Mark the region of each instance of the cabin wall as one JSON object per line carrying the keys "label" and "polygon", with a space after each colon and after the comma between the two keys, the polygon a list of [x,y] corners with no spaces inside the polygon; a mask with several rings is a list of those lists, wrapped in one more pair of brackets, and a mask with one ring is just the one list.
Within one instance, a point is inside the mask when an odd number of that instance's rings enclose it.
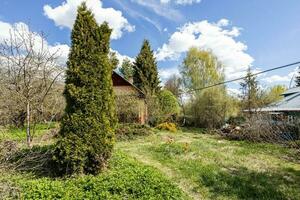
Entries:
{"label": "cabin wall", "polygon": [[[147,120],[147,108],[146,104],[145,99],[141,97],[139,92],[132,86],[113,86],[115,94],[118,97],[127,97],[127,96],[132,98],[132,97],[136,98],[137,105],[133,105],[133,106],[137,106],[138,118],[138,123],[143,124],[145,124]],[[123,99],[127,99],[125,98],[120,98]],[[117,97],[116,99],[118,99]]]}

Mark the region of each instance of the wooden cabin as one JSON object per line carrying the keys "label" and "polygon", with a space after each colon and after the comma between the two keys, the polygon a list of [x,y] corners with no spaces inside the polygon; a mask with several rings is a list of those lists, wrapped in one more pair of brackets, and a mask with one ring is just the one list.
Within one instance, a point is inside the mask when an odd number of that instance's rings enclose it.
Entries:
{"label": "wooden cabin", "polygon": [[[117,113],[119,118],[120,123],[121,122],[125,122],[136,123],[145,124],[147,121],[147,112],[146,99],[144,93],[139,89],[135,86],[134,86],[132,81],[131,80],[127,80],[120,75],[116,72],[114,71],[112,75],[113,85],[113,87],[116,97],[117,112],[121,112],[120,109],[121,106],[128,108],[132,107],[136,115],[133,120],[128,121],[128,119],[125,121],[121,120],[122,113]],[[128,115],[128,113],[124,113],[124,115]],[[131,104],[136,104],[134,105],[129,105]],[[118,102],[118,101],[122,101],[123,102]],[[134,101],[131,100],[134,99]]]}

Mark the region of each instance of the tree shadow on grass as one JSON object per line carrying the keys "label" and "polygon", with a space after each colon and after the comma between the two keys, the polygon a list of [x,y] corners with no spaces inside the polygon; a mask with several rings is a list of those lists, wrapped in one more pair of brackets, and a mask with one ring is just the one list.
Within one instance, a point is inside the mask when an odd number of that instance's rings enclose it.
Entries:
{"label": "tree shadow on grass", "polygon": [[287,169],[282,172],[259,172],[251,171],[245,168],[240,168],[238,169],[232,169],[228,171],[221,171],[209,174],[202,174],[199,181],[208,188],[211,193],[212,199],[216,199],[222,197],[226,197],[230,199],[234,198],[241,199],[259,199],[274,200],[278,199],[282,200],[289,199],[300,199],[300,189],[299,185],[300,181],[300,172],[295,170],[291,168]]}
{"label": "tree shadow on grass", "polygon": [[57,170],[56,166],[53,160],[54,145],[38,146],[34,146],[30,149],[21,149],[9,147],[9,143],[5,146],[10,148],[2,150],[3,154],[2,152],[0,163],[0,167],[19,172],[24,173],[30,173],[37,177],[46,177],[53,178],[58,177]]}

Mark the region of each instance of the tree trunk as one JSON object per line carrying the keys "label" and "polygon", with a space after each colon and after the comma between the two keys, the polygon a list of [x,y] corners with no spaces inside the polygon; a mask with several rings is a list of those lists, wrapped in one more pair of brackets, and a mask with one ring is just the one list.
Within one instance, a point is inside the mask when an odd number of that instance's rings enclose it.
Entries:
{"label": "tree trunk", "polygon": [[30,128],[31,130],[30,123],[30,103],[28,100],[27,105],[27,113],[26,111],[27,125],[26,129],[27,143],[28,147],[31,147],[31,137]]}

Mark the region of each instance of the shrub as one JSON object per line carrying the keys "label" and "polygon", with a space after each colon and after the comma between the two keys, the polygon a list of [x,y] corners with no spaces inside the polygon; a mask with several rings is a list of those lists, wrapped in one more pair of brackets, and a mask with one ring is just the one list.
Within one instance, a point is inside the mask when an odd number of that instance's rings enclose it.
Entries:
{"label": "shrub", "polygon": [[119,123],[135,123],[139,121],[139,98],[138,96],[128,95],[116,95],[116,111]]}
{"label": "shrub", "polygon": [[179,114],[180,110],[180,107],[177,98],[169,91],[165,89],[165,90],[160,91],[159,95],[158,96],[161,112],[162,116],[163,114],[163,119],[164,121],[168,121],[173,120],[174,117]]}
{"label": "shrub", "polygon": [[149,118],[149,124],[152,126],[156,126],[161,123],[166,122],[173,122],[177,121],[177,118],[180,111],[180,107],[177,99],[176,98],[170,91],[166,90],[162,90],[155,96],[147,97],[147,101]]}
{"label": "shrub", "polygon": [[138,136],[144,136],[148,135],[153,134],[153,133],[152,129],[148,126],[146,125],[136,124],[132,124],[126,123],[128,124],[118,124],[116,131],[116,136],[118,140],[134,139],[135,138]]}
{"label": "shrub", "polygon": [[156,128],[160,130],[164,130],[173,132],[177,132],[176,124],[167,122],[159,124]]}
{"label": "shrub", "polygon": [[58,165],[61,173],[74,174],[80,174],[87,173],[96,174],[106,167],[112,151],[115,139],[114,135],[116,122],[115,111],[115,106],[112,82],[112,71],[113,65],[108,55],[110,50],[109,45],[111,30],[106,22],[99,27],[92,13],[87,8],[84,2],[78,9],[77,17],[72,32],[72,43],[66,70],[65,87],[64,95],[66,99],[66,109],[62,121],[54,158]]}

